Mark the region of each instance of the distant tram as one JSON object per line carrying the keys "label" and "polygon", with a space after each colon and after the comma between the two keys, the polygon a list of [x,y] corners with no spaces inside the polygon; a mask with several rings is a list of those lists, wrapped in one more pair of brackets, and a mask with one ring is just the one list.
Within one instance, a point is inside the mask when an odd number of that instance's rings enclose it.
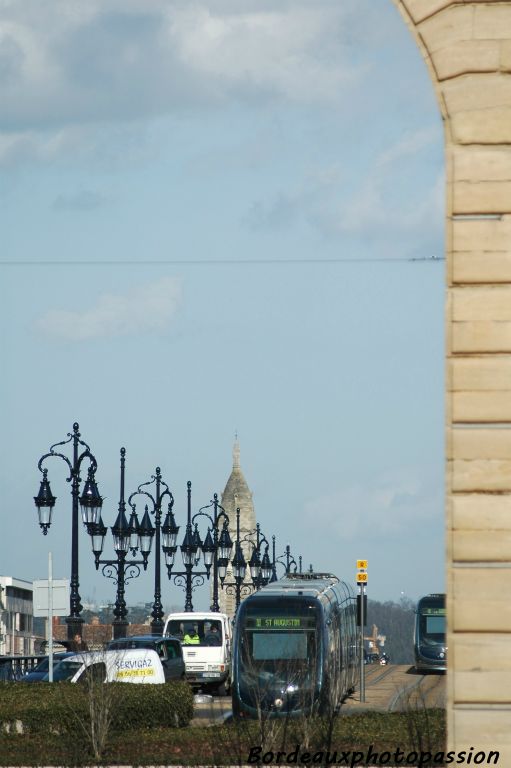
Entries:
{"label": "distant tram", "polygon": [[258,717],[262,714],[274,716],[321,714],[331,712],[354,690],[358,681],[359,665],[359,645],[357,641],[356,602],[352,589],[332,574],[308,573],[290,575],[265,587],[251,595],[242,602],[235,618],[232,663],[232,706],[234,716]]}
{"label": "distant tram", "polygon": [[432,594],[422,597],[418,602],[416,612],[414,640],[415,668],[419,671],[426,671],[430,670],[445,671],[447,667],[446,622],[445,594]]}

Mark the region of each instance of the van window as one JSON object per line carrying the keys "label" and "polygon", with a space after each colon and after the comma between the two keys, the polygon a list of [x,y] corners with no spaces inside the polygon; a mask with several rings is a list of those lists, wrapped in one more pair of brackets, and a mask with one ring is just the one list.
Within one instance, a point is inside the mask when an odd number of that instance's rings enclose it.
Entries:
{"label": "van window", "polygon": [[101,683],[105,682],[107,678],[106,665],[104,662],[100,662],[92,664],[86,668],[80,677],[78,682],[85,682],[85,681],[93,683]]}
{"label": "van window", "polygon": [[[222,622],[214,619],[197,619],[194,617],[189,620],[177,619],[170,620],[167,625],[166,634],[175,636],[183,643],[185,636],[191,637],[195,637],[195,632],[198,636],[198,642],[193,641],[194,645],[206,646],[217,645],[221,646],[224,640]],[[213,625],[215,630],[212,631]]]}

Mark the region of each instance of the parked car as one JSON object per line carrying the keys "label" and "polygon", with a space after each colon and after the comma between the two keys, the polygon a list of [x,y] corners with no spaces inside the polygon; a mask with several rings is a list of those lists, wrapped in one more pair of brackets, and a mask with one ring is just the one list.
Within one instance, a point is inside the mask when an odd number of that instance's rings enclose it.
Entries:
{"label": "parked car", "polygon": [[185,680],[185,664],[181,644],[178,638],[170,636],[164,637],[157,635],[141,635],[117,639],[112,641],[107,644],[107,650],[150,649],[156,651],[160,659],[164,672],[166,681],[175,680]]}
{"label": "parked car", "polygon": [[[164,684],[167,680],[161,659],[155,649],[142,648],[111,650],[73,653],[60,661],[54,668],[53,677],[55,682],[66,681],[74,683],[86,681],[88,678],[100,682],[117,682],[143,684]],[[48,673],[43,677],[43,682],[48,682]]]}

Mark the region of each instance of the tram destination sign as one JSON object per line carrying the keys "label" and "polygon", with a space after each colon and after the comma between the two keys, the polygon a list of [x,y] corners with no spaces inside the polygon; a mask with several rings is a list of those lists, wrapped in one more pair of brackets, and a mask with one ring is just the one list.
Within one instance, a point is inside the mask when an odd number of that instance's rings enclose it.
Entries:
{"label": "tram destination sign", "polygon": [[273,616],[271,617],[247,617],[246,622],[247,629],[275,630],[311,629],[317,625],[314,617],[295,617]]}
{"label": "tram destination sign", "polygon": [[423,607],[421,610],[421,614],[431,616],[444,616],[446,613],[446,607],[438,607],[432,606],[434,607]]}

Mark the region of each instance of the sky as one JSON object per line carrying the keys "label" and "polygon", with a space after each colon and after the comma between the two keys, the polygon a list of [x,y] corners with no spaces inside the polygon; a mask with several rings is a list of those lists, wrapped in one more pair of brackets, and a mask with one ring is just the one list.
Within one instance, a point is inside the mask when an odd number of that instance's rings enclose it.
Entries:
{"label": "sky", "polygon": [[[192,482],[193,512],[222,492],[231,470],[234,436],[237,431],[243,469],[263,532],[309,565],[354,583],[357,559],[369,560],[369,598],[397,601],[444,589],[444,269],[443,254],[444,172],[442,124],[424,60],[390,0],[87,0],[1,0],[0,5],[0,241],[1,315],[2,525],[0,573],[28,580],[46,578],[48,551],[52,552],[55,578],[70,575],[71,499],[65,463],[55,458],[46,465],[57,501],[49,534],[42,537],[33,500],[39,488],[38,460],[53,444],[66,439],[75,421],[98,463],[97,478],[106,526],[114,524],[119,500],[119,450],[126,447],[126,492],[151,479],[157,465],[174,495],[176,519],[184,535],[187,480]],[[80,530],[80,592],[83,602],[113,603],[116,585],[95,571],[87,533]],[[127,603],[153,602],[154,554],[147,572],[127,585]],[[185,594],[162,574],[164,606],[183,606]],[[207,589],[194,596],[195,608],[208,607]],[[110,534],[103,555],[114,557]]]}

